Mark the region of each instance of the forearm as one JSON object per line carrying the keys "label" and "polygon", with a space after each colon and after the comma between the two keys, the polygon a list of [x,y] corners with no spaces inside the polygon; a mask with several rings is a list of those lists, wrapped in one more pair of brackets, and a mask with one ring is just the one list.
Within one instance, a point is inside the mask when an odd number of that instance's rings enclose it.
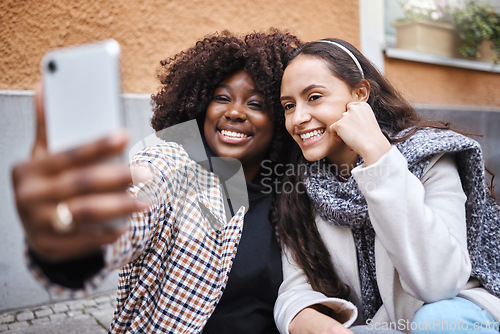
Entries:
{"label": "forearm", "polygon": [[[349,326],[357,319],[357,309],[352,303],[346,300],[338,298],[330,298],[319,292],[313,290],[303,272],[290,257],[285,254],[282,256],[284,280],[280,288],[274,310],[275,321],[281,334],[289,333],[291,324],[302,311],[314,306],[317,312],[319,306],[324,310],[328,310],[328,312],[323,312],[324,317],[329,318],[342,326]],[[326,316],[324,313],[330,314]]]}
{"label": "forearm", "polygon": [[[155,177],[133,186],[129,189],[129,196],[136,197],[149,200],[151,205],[148,210],[137,212],[124,219],[123,232],[117,240],[102,247],[98,250],[82,256],[77,256],[62,260],[54,260],[41,255],[27,244],[27,249],[26,253],[28,265],[37,280],[48,289],[57,294],[68,294],[73,295],[82,293],[86,294],[93,291],[98,283],[110,273],[141,255],[150,241],[152,233],[157,226],[158,215],[165,211],[167,204],[163,203],[159,197],[160,177]],[[99,230],[92,233],[99,234]]]}
{"label": "forearm", "polygon": [[353,333],[351,331],[342,325],[342,323],[323,313],[318,305],[314,305],[304,309],[296,315],[290,324],[289,331],[292,334],[312,334],[323,333],[342,334]]}
{"label": "forearm", "polygon": [[368,204],[370,218],[377,237],[389,255],[408,292],[418,298],[429,302],[439,299],[452,297],[462,289],[470,276],[470,262],[466,244],[465,221],[465,196],[461,188],[460,179],[452,160],[441,158],[421,181],[408,171],[405,158],[394,148],[374,165],[353,171],[353,175],[358,183]]}

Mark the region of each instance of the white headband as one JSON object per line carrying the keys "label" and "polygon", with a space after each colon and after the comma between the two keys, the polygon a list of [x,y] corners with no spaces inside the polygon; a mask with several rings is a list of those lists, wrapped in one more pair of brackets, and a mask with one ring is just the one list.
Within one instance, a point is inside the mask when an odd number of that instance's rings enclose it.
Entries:
{"label": "white headband", "polygon": [[331,43],[329,44],[335,45],[345,51],[350,57],[354,62],[358,68],[360,72],[363,79],[364,79],[364,73],[361,66],[359,62],[353,53],[344,46],[336,42],[331,41],[327,40],[320,40],[317,42]]}

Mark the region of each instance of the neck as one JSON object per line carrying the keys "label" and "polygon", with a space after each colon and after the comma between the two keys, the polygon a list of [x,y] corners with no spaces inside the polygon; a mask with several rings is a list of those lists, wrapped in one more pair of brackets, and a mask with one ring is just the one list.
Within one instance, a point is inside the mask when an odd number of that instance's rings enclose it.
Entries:
{"label": "neck", "polygon": [[256,165],[252,166],[243,166],[243,170],[245,175],[245,180],[250,183],[258,183],[259,179],[259,175],[260,165]]}
{"label": "neck", "polygon": [[346,178],[350,177],[352,169],[355,167],[358,159],[358,154],[353,151],[349,149],[341,154],[338,154],[333,157],[327,157],[327,161],[332,165],[336,166],[337,174]]}

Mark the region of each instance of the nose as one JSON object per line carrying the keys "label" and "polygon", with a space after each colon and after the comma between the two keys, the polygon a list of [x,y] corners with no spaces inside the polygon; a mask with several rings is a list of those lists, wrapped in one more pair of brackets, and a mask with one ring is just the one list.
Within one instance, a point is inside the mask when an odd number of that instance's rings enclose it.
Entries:
{"label": "nose", "polygon": [[307,110],[307,108],[303,107],[302,107],[297,104],[295,108],[295,110],[292,115],[292,124],[295,126],[299,126],[310,121],[311,119],[311,115]]}
{"label": "nose", "polygon": [[245,122],[243,121],[247,120],[247,116],[244,110],[244,107],[240,104],[230,104],[232,105],[228,105],[228,108],[224,114],[224,117],[228,120],[240,122]]}

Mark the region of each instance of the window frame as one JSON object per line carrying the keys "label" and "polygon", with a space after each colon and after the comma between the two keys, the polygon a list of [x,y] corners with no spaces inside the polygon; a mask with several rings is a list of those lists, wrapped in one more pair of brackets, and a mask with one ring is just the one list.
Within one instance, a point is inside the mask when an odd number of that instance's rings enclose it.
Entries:
{"label": "window frame", "polygon": [[405,50],[392,47],[388,37],[385,33],[385,13],[384,0],[359,0],[360,16],[360,30],[361,50],[368,59],[373,62],[380,72],[384,74],[384,63],[385,57],[444,66],[454,67],[489,72],[500,73],[500,63],[496,64],[489,62],[453,58],[433,55],[409,50]]}

